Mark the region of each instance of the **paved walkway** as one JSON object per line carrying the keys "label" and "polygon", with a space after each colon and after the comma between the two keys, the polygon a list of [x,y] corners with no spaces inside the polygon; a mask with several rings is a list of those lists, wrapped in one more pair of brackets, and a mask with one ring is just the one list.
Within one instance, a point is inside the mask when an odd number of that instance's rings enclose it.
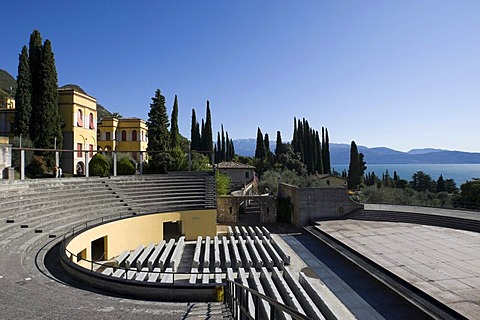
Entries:
{"label": "paved walkway", "polygon": [[341,220],[339,221],[324,221],[318,224],[317,228],[325,232],[414,285],[468,318],[478,318],[480,313],[480,234],[473,232],[413,224],[356,220]]}
{"label": "paved walkway", "polygon": [[419,319],[420,315],[413,310],[394,294],[380,285],[375,281],[367,273],[360,269],[328,246],[312,236],[308,234],[299,234],[295,235],[283,235],[282,238],[290,247],[289,253],[292,255],[293,261],[302,259],[307,267],[302,270],[309,276],[320,278],[325,284],[343,303],[358,319]]}

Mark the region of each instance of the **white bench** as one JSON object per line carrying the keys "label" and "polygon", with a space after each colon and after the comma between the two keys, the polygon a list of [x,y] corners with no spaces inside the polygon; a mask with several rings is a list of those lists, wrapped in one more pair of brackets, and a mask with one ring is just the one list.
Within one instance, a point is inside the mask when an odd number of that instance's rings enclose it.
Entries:
{"label": "white bench", "polygon": [[166,246],[166,247],[164,251],[160,257],[158,264],[159,268],[163,271],[167,266],[166,263],[172,249],[175,244],[175,240],[174,239],[170,239],[170,240]]}
{"label": "white bench", "polygon": [[135,280],[140,281],[145,281],[147,279],[148,273],[148,269],[147,267],[143,267],[136,277]]}
{"label": "white bench", "polygon": [[228,246],[228,241],[226,237],[224,236],[222,237],[222,241],[224,256],[224,267],[226,268],[230,268],[231,266],[231,261],[230,254]]}
{"label": "white bench", "polygon": [[162,250],[165,246],[166,243],[165,240],[162,240],[155,249],[154,251],[148,259],[147,262],[148,268],[150,271],[154,271],[153,270],[158,261],[158,258]]}
{"label": "white bench", "polygon": [[139,245],[129,256],[126,260],[125,263],[125,268],[129,270],[136,260],[140,255],[144,248],[144,246],[143,245]]}
{"label": "white bench", "polygon": [[192,263],[192,268],[198,268],[200,264],[200,259],[202,240],[202,236],[198,236],[195,248],[194,255]]}
{"label": "white bench", "polygon": [[157,282],[160,275],[161,269],[157,267],[153,269],[153,272],[149,272],[148,275],[148,282]]}
{"label": "white bench", "polygon": [[203,267],[205,268],[209,268],[210,264],[210,248],[211,240],[209,236],[206,236],[205,241],[205,246],[203,263]]}
{"label": "white bench", "polygon": [[173,284],[174,280],[173,272],[173,268],[166,268],[165,272],[167,272],[168,273],[164,273],[162,279],[161,278],[161,283],[166,283]]}
{"label": "white bench", "polygon": [[156,246],[152,243],[153,244],[148,245],[140,256],[137,260],[136,262],[136,266],[138,270],[141,270],[145,263],[148,257],[154,249],[155,247]]}
{"label": "white bench", "polygon": [[131,253],[127,250],[123,252],[120,255],[115,258],[113,262],[115,267],[118,267],[122,265],[125,261],[129,255]]}
{"label": "white bench", "polygon": [[103,275],[110,276],[113,274],[113,269],[112,267],[109,267],[105,268],[102,272]]}
{"label": "white bench", "polygon": [[234,266],[237,268],[243,267],[242,262],[241,255],[240,255],[238,247],[237,242],[234,237],[235,236],[231,236],[230,239],[230,243],[232,247],[234,255]]}
{"label": "white bench", "polygon": [[179,265],[184,250],[185,244],[185,236],[181,236],[183,237],[180,237],[170,260],[170,268],[174,269],[172,270],[176,272]]}
{"label": "white bench", "polygon": [[273,259],[271,258],[269,254],[266,250],[262,242],[257,235],[256,237],[255,235],[255,241],[254,239],[255,245],[263,261],[264,265],[268,270],[272,270],[272,269],[274,265]]}
{"label": "white bench", "polygon": [[219,240],[217,236],[215,236],[214,239],[214,267],[220,267],[221,262],[220,257]]}

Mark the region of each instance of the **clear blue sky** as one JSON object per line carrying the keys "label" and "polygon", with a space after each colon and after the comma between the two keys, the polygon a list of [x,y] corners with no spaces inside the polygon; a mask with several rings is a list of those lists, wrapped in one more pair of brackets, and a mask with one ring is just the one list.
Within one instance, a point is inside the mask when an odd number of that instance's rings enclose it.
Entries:
{"label": "clear blue sky", "polygon": [[286,141],[292,139],[293,117],[309,119],[310,125],[319,130],[323,126],[329,129],[331,143],[348,143],[354,139],[357,144],[371,147],[384,146],[404,151],[427,147],[480,152],[480,1],[171,1],[7,1],[2,4],[0,66],[16,77],[19,53],[23,45],[27,45],[32,29],[38,29],[44,38],[52,41],[60,84],[76,83],[112,112],[147,119],[151,98],[158,87],[165,96],[170,114],[175,93],[179,99],[180,132],[190,137],[191,108],[196,108],[197,117],[205,117],[206,99],[210,100],[215,134],[222,122],[232,138],[255,138],[258,125],[274,139],[278,129]]}

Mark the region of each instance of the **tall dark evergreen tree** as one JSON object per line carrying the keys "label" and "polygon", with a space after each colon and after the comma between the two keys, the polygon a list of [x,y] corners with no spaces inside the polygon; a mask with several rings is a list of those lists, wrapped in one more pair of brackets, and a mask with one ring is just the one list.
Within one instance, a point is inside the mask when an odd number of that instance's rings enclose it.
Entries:
{"label": "tall dark evergreen tree", "polygon": [[[32,137],[35,147],[40,148],[53,149],[55,144],[55,138],[57,148],[62,148],[62,133],[61,128],[63,122],[58,109],[58,80],[53,51],[52,50],[51,42],[47,39],[44,44],[41,57],[40,75],[41,81],[38,86],[39,90],[38,95],[38,104],[36,108],[32,110],[32,126],[36,128],[36,134]],[[46,154],[48,165],[52,166],[54,163],[54,154]]]}
{"label": "tall dark evergreen tree", "polygon": [[22,135],[24,137],[29,138],[30,134],[30,122],[32,110],[31,100],[32,88],[31,77],[28,56],[28,50],[26,46],[24,46],[19,56],[19,60],[17,80],[17,88],[15,96],[15,110],[14,125],[15,135],[18,136]]}
{"label": "tall dark evergreen tree", "polygon": [[329,142],[328,129],[324,129],[322,126],[322,156],[324,172],[330,174],[331,172],[330,155],[329,146]]}
{"label": "tall dark evergreen tree", "polygon": [[282,143],[281,132],[279,131],[277,131],[276,139],[275,156],[277,156],[278,157],[282,149]]}
{"label": "tall dark evergreen tree", "polygon": [[225,157],[226,162],[227,161],[230,161],[234,158],[232,157],[231,156],[230,143],[229,134],[228,136],[228,131],[225,132],[226,138],[225,137],[226,142]]}
{"label": "tall dark evergreen tree", "polygon": [[322,148],[318,131],[316,131],[315,134],[315,142],[316,146],[315,151],[316,164],[315,166],[316,170],[319,174],[323,174],[324,172],[322,154]]}
{"label": "tall dark evergreen tree", "polygon": [[177,95],[175,95],[174,103],[171,116],[170,138],[170,147],[173,149],[180,146],[180,135],[178,125],[178,102]]}
{"label": "tall dark evergreen tree", "polygon": [[202,119],[201,126],[201,133],[200,137],[201,137],[200,143],[201,147],[199,150],[200,151],[206,151],[206,143],[204,138],[206,134],[205,129],[205,124],[204,119]]}
{"label": "tall dark evergreen tree", "polygon": [[256,147],[255,154],[255,158],[260,159],[264,159],[266,155],[266,149],[265,147],[263,135],[260,128],[258,126],[257,133]]}
{"label": "tall dark evergreen tree", "polygon": [[230,160],[232,160],[235,156],[235,150],[234,146],[233,139],[230,139],[230,149],[229,147],[230,153]]}
{"label": "tall dark evergreen tree", "polygon": [[40,73],[41,68],[42,50],[42,39],[39,30],[34,30],[30,36],[29,49],[29,66],[31,77],[31,85],[32,83],[31,92],[31,98],[32,114],[30,130],[30,136],[35,146],[35,138],[38,134],[39,127],[42,125],[36,118],[35,120],[36,115],[40,113],[37,109],[40,103],[40,94],[41,90],[40,86],[42,81]]}
{"label": "tall dark evergreen tree", "polygon": [[204,142],[204,151],[210,152],[213,151],[213,137],[212,126],[211,113],[209,103],[207,99],[206,118],[205,125],[204,134],[202,134],[202,138]]}
{"label": "tall dark evergreen tree", "polygon": [[223,124],[221,126],[221,159],[222,161],[226,161],[226,145],[225,134]]}
{"label": "tall dark evergreen tree", "polygon": [[[367,168],[366,163],[364,159],[364,155],[363,153],[359,153],[359,173],[360,183],[363,183],[365,174]],[[394,181],[395,179],[396,171],[394,171]]]}
{"label": "tall dark evergreen tree", "polygon": [[264,143],[267,157],[270,153],[271,154],[270,146],[269,135],[268,133],[265,133],[264,138]]}
{"label": "tall dark evergreen tree", "polygon": [[165,104],[165,97],[161,93],[160,89],[157,89],[150,105],[150,110],[148,114],[149,118],[148,117],[147,125],[149,136],[147,150],[150,151],[166,151],[170,144],[169,138],[170,136],[168,128],[169,124],[169,121]]}
{"label": "tall dark evergreen tree", "polygon": [[199,124],[196,118],[195,108],[194,110],[192,107],[192,114],[191,121],[192,119],[191,126],[191,144],[190,149],[193,150],[197,150],[197,152],[200,148],[200,131]]}
{"label": "tall dark evergreen tree", "polygon": [[222,162],[222,156],[221,145],[221,141],[220,132],[217,132],[217,141],[215,147],[215,162],[218,163]]}
{"label": "tall dark evergreen tree", "polygon": [[350,189],[354,189],[358,187],[360,183],[359,168],[359,158],[358,149],[355,142],[353,141],[351,142],[350,155],[350,161],[348,173],[348,188]]}

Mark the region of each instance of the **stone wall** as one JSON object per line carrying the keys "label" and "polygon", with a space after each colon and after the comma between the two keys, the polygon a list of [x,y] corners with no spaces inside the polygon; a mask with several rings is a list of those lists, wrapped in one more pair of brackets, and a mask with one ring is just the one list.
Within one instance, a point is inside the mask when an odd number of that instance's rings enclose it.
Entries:
{"label": "stone wall", "polygon": [[264,196],[254,195],[250,196],[217,196],[217,223],[237,223],[239,216],[239,209],[242,202],[252,200],[258,202],[260,207],[260,218],[259,216],[260,223],[273,223],[277,221],[276,198],[272,196]]}
{"label": "stone wall", "polygon": [[363,205],[355,202],[351,200],[347,193],[347,189],[343,187],[328,187],[306,188],[300,188],[282,183],[279,186],[279,192],[278,196],[282,198],[289,198],[293,206],[292,223],[299,226],[306,226],[312,221],[323,218],[332,217],[339,217],[357,209],[363,209]]}

